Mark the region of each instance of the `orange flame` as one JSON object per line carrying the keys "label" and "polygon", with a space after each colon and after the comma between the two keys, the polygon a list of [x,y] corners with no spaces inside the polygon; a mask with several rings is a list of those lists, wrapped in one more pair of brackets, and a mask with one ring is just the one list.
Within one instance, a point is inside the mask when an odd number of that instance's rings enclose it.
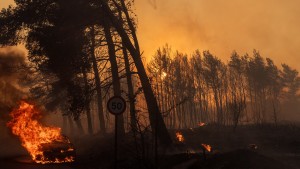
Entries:
{"label": "orange flame", "polygon": [[13,119],[6,124],[11,128],[13,134],[19,136],[23,147],[25,147],[31,156],[32,159],[37,163],[43,163],[41,164],[50,163],[59,163],[70,162],[74,161],[74,156],[70,154],[66,157],[62,159],[63,158],[49,158],[44,155],[43,146],[48,144],[63,143],[69,146],[69,151],[75,151],[70,145],[69,140],[64,137],[61,133],[61,129],[57,127],[46,127],[40,124],[37,120],[41,117],[40,112],[35,109],[33,105],[22,101],[18,109],[13,110],[10,114]]}
{"label": "orange flame", "polygon": [[206,123],[200,122],[199,121],[198,126],[200,126],[201,127],[206,125]]}
{"label": "orange flame", "polygon": [[176,132],[176,137],[179,142],[184,142],[184,138],[181,132]]}
{"label": "orange flame", "polygon": [[202,149],[203,147],[206,151],[211,152],[212,148],[210,145],[206,144],[200,144],[202,145]]}

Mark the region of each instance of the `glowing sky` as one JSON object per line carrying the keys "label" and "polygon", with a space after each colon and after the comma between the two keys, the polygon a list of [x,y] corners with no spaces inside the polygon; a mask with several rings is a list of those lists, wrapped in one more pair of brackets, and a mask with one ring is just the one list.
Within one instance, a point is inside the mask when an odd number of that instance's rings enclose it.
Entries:
{"label": "glowing sky", "polygon": [[[243,54],[247,52],[251,54],[254,48],[260,51],[264,57],[271,57],[277,64],[286,63],[300,70],[300,30],[300,12],[299,8],[300,4],[300,0],[290,0],[286,1],[280,0],[135,0],[138,19],[138,36],[141,47],[147,60],[154,54],[155,50],[167,43],[175,50],[190,54],[196,49],[205,50],[209,50],[214,54],[225,61],[229,59],[231,53],[234,49],[239,53]],[[0,7],[6,6],[13,0],[0,0]]]}
{"label": "glowing sky", "polygon": [[14,1],[10,0],[1,0],[0,2],[0,6],[1,8],[6,7],[10,4],[12,4],[10,3]]}
{"label": "glowing sky", "polygon": [[139,21],[139,39],[142,47],[145,51],[145,55],[151,56],[157,48],[167,43],[174,49],[191,54],[195,49],[206,50],[210,50],[211,52],[224,60],[228,60],[230,55],[234,49],[240,53],[248,53],[252,54],[254,48],[260,51],[263,56],[273,58],[276,63],[279,64],[284,62],[300,70],[300,12],[299,8],[300,4],[300,0],[290,0],[286,1],[278,0],[155,0],[136,0],[136,8]]}

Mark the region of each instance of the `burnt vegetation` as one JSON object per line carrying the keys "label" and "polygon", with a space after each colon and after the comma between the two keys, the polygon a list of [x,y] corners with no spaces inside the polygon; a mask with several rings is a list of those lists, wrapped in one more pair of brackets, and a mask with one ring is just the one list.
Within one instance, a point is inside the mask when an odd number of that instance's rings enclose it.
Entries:
{"label": "burnt vegetation", "polygon": [[[9,112],[19,100],[26,98],[48,112],[59,114],[57,120],[61,121],[63,132],[69,136],[76,150],[76,159],[75,163],[59,166],[80,169],[115,168],[113,136],[114,116],[108,113],[106,103],[111,96],[122,96],[127,101],[127,108],[124,114],[117,117],[119,145],[117,168],[139,169],[164,168],[293,168],[299,167],[300,147],[299,124],[300,78],[297,70],[286,64],[275,64],[271,58],[265,58],[255,49],[252,54],[238,54],[235,50],[227,61],[223,61],[209,51],[197,50],[189,55],[177,51],[175,52],[167,45],[157,50],[148,63],[143,63],[143,57],[136,34],[137,26],[137,17],[134,12],[134,0],[15,0],[15,4],[0,11],[0,46],[4,47],[24,44],[28,52],[27,58],[12,52],[0,53],[0,92],[4,97],[0,97],[1,121],[1,128],[5,126]],[[45,145],[49,158],[55,159],[55,152],[66,148],[53,149],[52,145]],[[0,164],[7,166],[15,166],[13,161],[7,161],[2,158]],[[200,145],[211,145],[212,150],[207,150]],[[181,140],[176,139],[176,133],[181,133]],[[23,167],[33,167],[23,163]],[[8,146],[14,146],[12,141]]]}

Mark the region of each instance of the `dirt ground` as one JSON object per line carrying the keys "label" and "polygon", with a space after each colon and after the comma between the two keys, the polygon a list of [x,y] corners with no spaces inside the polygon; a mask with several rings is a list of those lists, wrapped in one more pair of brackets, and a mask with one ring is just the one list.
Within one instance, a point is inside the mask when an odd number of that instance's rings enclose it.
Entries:
{"label": "dirt ground", "polygon": [[[197,152],[201,152],[200,143],[210,144],[212,146],[213,150],[208,156],[207,160],[198,160],[198,168],[216,168],[220,169],[233,168],[252,168],[285,168],[290,169],[294,168],[296,169],[300,168],[300,128],[296,125],[282,125],[280,126],[268,125],[262,126],[241,126],[234,130],[230,127],[205,126],[200,128],[185,130],[181,131],[185,138],[185,144],[188,148]],[[253,145],[257,146],[257,149],[253,148]]]}
{"label": "dirt ground", "polygon": [[[144,146],[146,156],[143,161],[141,158],[141,144],[133,144],[134,140],[130,133],[124,140],[122,140],[119,146],[118,169],[129,169],[149,169],[155,168],[168,169],[278,169],[300,169],[300,127],[296,125],[282,125],[277,127],[272,125],[256,126],[251,125],[247,126],[240,126],[235,130],[231,127],[221,127],[210,125],[201,127],[182,130],[169,130],[174,140],[174,144],[165,149],[159,147],[158,150],[159,155],[156,162],[154,154],[153,137],[145,135],[145,139],[149,141]],[[69,164],[41,165],[20,161],[20,157],[26,156],[26,151],[24,151],[17,140],[13,139],[9,136],[0,139],[0,153],[0,163],[1,169],[99,169],[107,169],[114,168],[114,145],[113,134],[105,137],[96,134],[92,136],[77,137],[71,138],[77,150],[77,159],[75,163]],[[206,159],[203,154],[202,143],[212,145],[212,152],[205,152]],[[184,143],[176,141],[175,132],[180,131],[184,137]],[[253,145],[257,146],[257,150],[254,146]]]}

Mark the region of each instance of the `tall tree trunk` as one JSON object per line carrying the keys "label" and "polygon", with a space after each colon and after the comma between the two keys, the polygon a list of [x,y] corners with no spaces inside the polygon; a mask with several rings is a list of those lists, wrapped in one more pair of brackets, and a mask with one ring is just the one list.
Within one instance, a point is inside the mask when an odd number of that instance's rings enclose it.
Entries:
{"label": "tall tree trunk", "polygon": [[[117,96],[121,96],[121,92],[120,81],[118,73],[118,66],[116,58],[115,48],[113,40],[111,34],[110,27],[106,24],[104,24],[104,29],[105,37],[107,42],[108,48],[109,59],[111,66],[112,79],[114,95]],[[125,131],[124,124],[123,114],[121,114],[117,116],[116,117],[118,121],[118,133],[120,136],[124,136],[125,135]]]}
{"label": "tall tree trunk", "polygon": [[129,28],[131,31],[132,37],[134,42],[134,46],[137,52],[140,53],[140,50],[138,41],[137,36],[135,32],[136,32],[135,28],[131,20],[126,6],[124,0],[121,0],[121,3],[123,11],[124,11]]}
{"label": "tall tree trunk", "polygon": [[123,47],[123,52],[125,64],[126,74],[127,80],[128,92],[128,96],[130,104],[130,119],[131,119],[130,123],[132,131],[135,132],[137,131],[137,120],[135,106],[135,98],[133,88],[131,73],[130,69],[130,65],[127,51],[125,47]]}
{"label": "tall tree trunk", "polygon": [[98,114],[100,126],[100,133],[106,134],[105,122],[104,118],[103,105],[102,98],[101,87],[101,83],[98,70],[98,67],[95,54],[95,39],[94,26],[92,26],[91,29],[91,50],[90,48],[92,62],[93,64],[93,70],[95,78],[96,89],[97,95],[97,102]]}
{"label": "tall tree trunk", "polygon": [[68,120],[69,124],[69,134],[72,135],[73,135],[74,131],[73,121],[71,115],[67,115]]}
{"label": "tall tree trunk", "polygon": [[81,120],[82,119],[79,118],[75,119],[75,122],[77,126],[79,133],[79,135],[83,135],[84,133],[83,127],[81,121]]}
{"label": "tall tree trunk", "polygon": [[[87,75],[86,68],[85,66],[82,68],[84,81],[85,89],[85,98],[86,96],[85,102],[85,106],[87,118],[88,126],[88,130],[89,134],[93,134],[92,122],[91,115],[90,100],[89,93],[89,89]],[[87,56],[85,56],[85,62],[89,61],[88,60]]]}
{"label": "tall tree trunk", "polygon": [[67,133],[67,120],[68,120],[66,115],[62,115],[63,119],[63,125],[62,129],[63,133]]}
{"label": "tall tree trunk", "polygon": [[[157,132],[157,134],[162,144],[167,145],[171,144],[172,142],[171,138],[168,132],[159,109],[155,96],[154,96],[152,88],[145,70],[144,66],[142,62],[141,55],[138,49],[134,47],[131,41],[124,28],[123,27],[123,23],[118,20],[109,7],[107,3],[103,0],[100,1],[100,2],[102,6],[101,6],[104,12],[106,13],[108,18],[109,18],[113,25],[116,29],[118,33],[121,37],[124,44],[130,53],[133,59],[138,72],[139,77],[141,82],[144,93],[145,98],[147,103],[147,107],[149,112],[150,124],[153,131],[154,129],[154,133]],[[135,30],[131,30],[132,34],[135,34]],[[129,20],[127,20],[127,22],[132,22]]]}

